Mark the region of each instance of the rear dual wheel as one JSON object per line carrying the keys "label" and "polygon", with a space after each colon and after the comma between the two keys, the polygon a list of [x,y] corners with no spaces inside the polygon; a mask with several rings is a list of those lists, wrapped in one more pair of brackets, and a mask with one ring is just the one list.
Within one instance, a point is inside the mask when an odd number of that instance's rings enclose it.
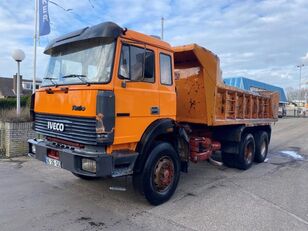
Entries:
{"label": "rear dual wheel", "polygon": [[222,160],[225,165],[229,167],[232,167],[244,170],[250,168],[253,162],[255,153],[255,141],[253,136],[251,133],[247,133],[242,136],[241,142],[238,145],[238,153],[228,153],[222,152]]}
{"label": "rear dual wheel", "polygon": [[255,133],[255,141],[256,145],[255,156],[254,161],[258,163],[262,163],[267,157],[269,144],[269,140],[268,133],[264,131],[259,131]]}
{"label": "rear dual wheel", "polygon": [[252,165],[254,161],[258,163],[264,162],[267,156],[268,151],[269,141],[268,133],[264,131],[257,131],[254,135],[254,137],[251,133],[247,133],[243,135],[238,147],[239,153],[222,153],[222,160],[225,165],[229,167],[233,167],[244,170],[249,169]]}
{"label": "rear dual wheel", "polygon": [[242,140],[240,144],[240,146],[238,158],[238,168],[243,170],[247,170],[248,169],[252,166],[255,154],[255,143],[254,136],[250,133],[248,133],[244,135]]}

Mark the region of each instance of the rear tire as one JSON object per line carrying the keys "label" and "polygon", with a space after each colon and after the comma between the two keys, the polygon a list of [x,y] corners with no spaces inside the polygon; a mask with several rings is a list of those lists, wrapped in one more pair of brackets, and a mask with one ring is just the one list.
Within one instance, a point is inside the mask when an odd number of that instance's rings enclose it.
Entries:
{"label": "rear tire", "polygon": [[133,181],[141,186],[141,190],[144,194],[149,203],[153,205],[158,205],[163,203],[169,200],[174,193],[176,189],[180,176],[180,160],[179,156],[174,149],[170,143],[162,142],[155,146],[152,150],[144,166],[142,173]]}
{"label": "rear tire", "polygon": [[259,131],[255,133],[255,143],[256,145],[255,150],[255,154],[254,161],[258,163],[263,163],[266,158],[268,153],[269,139],[268,133],[264,131]]}
{"label": "rear tire", "polygon": [[233,144],[232,148],[235,152],[234,153],[222,152],[222,162],[227,166],[233,168],[237,168],[243,170],[250,168],[253,162],[255,154],[255,141],[253,135],[249,133],[247,133],[242,135],[242,139],[239,143]]}
{"label": "rear tire", "polygon": [[242,136],[242,140],[241,141],[239,150],[239,154],[237,157],[237,168],[242,170],[246,170],[250,168],[252,166],[255,154],[255,141],[253,136],[251,133],[247,133]]}

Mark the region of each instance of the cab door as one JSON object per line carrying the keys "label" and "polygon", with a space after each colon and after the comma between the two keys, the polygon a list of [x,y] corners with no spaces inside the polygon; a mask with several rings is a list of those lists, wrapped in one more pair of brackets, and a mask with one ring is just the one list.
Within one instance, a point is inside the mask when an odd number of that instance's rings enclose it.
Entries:
{"label": "cab door", "polygon": [[173,56],[172,52],[159,49],[158,48],[157,62],[159,65],[159,76],[158,74],[159,81],[158,88],[159,92],[160,104],[160,117],[163,118],[170,118],[175,120],[176,116],[176,99],[175,84],[173,78],[173,68],[174,70],[172,59],[173,61]]}
{"label": "cab door", "polygon": [[160,116],[159,100],[158,87],[155,68],[156,62],[156,57],[157,49],[149,45],[120,41],[117,54],[118,54],[119,63],[115,68],[117,72],[117,75],[114,82],[114,86],[116,111],[116,123],[114,144],[133,143],[139,141],[142,135],[148,126]]}

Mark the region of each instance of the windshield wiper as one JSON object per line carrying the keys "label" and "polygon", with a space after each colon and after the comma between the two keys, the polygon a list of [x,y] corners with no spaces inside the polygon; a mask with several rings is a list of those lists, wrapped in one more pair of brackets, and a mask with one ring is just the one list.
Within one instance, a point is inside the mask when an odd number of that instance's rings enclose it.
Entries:
{"label": "windshield wiper", "polygon": [[89,86],[90,84],[89,82],[82,78],[86,78],[87,77],[86,75],[78,74],[70,74],[68,75],[62,76],[62,78],[77,78],[81,81]]}
{"label": "windshield wiper", "polygon": [[54,86],[57,86],[56,82],[52,81],[57,79],[58,78],[46,77],[42,79],[50,80]]}

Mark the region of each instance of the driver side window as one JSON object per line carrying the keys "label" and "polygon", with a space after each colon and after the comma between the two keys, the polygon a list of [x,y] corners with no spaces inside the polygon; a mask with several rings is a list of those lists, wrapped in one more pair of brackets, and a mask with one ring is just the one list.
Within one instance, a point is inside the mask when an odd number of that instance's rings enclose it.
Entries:
{"label": "driver side window", "polygon": [[154,60],[154,52],[148,49],[143,48],[125,44],[122,46],[120,62],[119,71],[119,78],[135,81],[151,82],[152,84],[154,81],[154,71],[155,67]]}

